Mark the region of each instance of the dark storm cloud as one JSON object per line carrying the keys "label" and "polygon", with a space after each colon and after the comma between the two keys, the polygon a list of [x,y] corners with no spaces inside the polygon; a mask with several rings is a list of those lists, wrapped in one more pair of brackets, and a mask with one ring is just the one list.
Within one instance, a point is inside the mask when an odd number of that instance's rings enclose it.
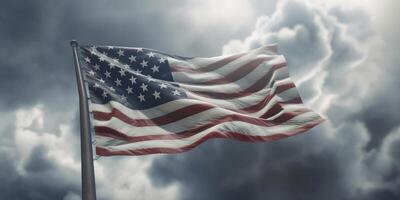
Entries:
{"label": "dark storm cloud", "polygon": [[[381,95],[378,95],[371,99],[371,103],[367,105],[363,111],[354,117],[360,118],[366,125],[368,129],[371,133],[371,141],[368,148],[375,148],[380,145],[383,139],[388,133],[396,128],[400,123],[400,116],[398,112],[398,108],[400,107],[400,96],[397,94],[393,94],[389,91],[396,91],[400,85],[400,81],[395,81],[393,85],[386,85],[385,90],[380,92]],[[396,73],[400,75],[400,71]]]}
{"label": "dark storm cloud", "polygon": [[3,27],[0,32],[1,37],[0,41],[2,45],[0,58],[2,71],[0,78],[0,89],[3,93],[0,102],[1,109],[13,109],[17,106],[27,106],[38,102],[41,98],[51,102],[50,98],[55,98],[59,89],[70,93],[72,84],[68,84],[73,76],[71,63],[66,57],[60,55],[69,53],[66,45],[59,48],[53,42],[54,37],[49,37],[51,34],[47,24],[49,24],[49,19],[54,17],[52,6],[57,10],[57,6],[51,0],[42,5],[39,1],[22,2],[18,1],[3,1],[1,7],[1,16],[0,20]]}
{"label": "dark storm cloud", "polygon": [[32,150],[31,154],[28,159],[25,163],[24,167],[27,171],[28,172],[35,172],[46,171],[50,170],[54,167],[50,161],[45,157],[46,153],[46,148],[43,146],[37,146]]}
{"label": "dark storm cloud", "polygon": [[[397,61],[384,52],[370,52],[364,41],[375,39],[374,31],[367,25],[369,21],[368,14],[359,9],[345,9],[338,7],[329,10],[317,8],[300,1],[284,1],[277,8],[276,13],[269,18],[259,18],[254,33],[242,41],[228,44],[225,49],[241,47],[241,51],[275,41],[279,43],[281,52],[287,57],[291,73],[296,79],[309,74],[316,70],[315,78],[304,81],[300,86],[301,95],[309,100],[320,94],[318,101],[326,101],[324,96],[333,95],[325,114],[329,121],[306,134],[276,142],[260,144],[242,144],[238,142],[220,141],[207,142],[197,149],[183,155],[176,155],[159,158],[155,160],[149,173],[160,187],[176,182],[182,186],[182,199],[396,199],[400,197],[398,190],[400,179],[399,157],[393,156],[398,154],[397,143],[400,137],[400,133],[396,128],[400,124],[398,112],[399,102],[399,95],[394,92],[399,85],[396,76],[398,69],[391,67]],[[376,81],[367,77],[381,73],[385,74],[384,80]],[[376,65],[383,58],[387,61]]]}

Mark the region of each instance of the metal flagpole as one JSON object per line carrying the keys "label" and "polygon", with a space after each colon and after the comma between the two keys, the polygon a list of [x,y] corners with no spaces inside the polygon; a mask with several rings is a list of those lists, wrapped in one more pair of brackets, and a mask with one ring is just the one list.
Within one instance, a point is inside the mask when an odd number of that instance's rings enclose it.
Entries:
{"label": "metal flagpole", "polygon": [[78,90],[79,94],[80,122],[81,136],[81,164],[82,186],[82,200],[96,200],[95,180],[94,173],[92,143],[89,124],[89,120],[88,105],[85,85],[83,81],[82,73],[81,73],[79,60],[77,50],[79,45],[77,41],[73,40],[70,43],[73,50],[74,61],[77,81]]}

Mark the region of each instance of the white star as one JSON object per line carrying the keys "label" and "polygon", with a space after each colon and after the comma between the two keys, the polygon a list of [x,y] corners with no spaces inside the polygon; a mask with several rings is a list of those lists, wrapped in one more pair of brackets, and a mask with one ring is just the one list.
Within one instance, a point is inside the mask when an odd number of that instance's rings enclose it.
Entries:
{"label": "white star", "polygon": [[159,66],[154,65],[151,69],[153,72],[154,74],[156,71],[159,72]]}
{"label": "white star", "polygon": [[179,96],[180,94],[181,93],[177,90],[174,90],[173,93],[173,95]]}
{"label": "white star", "polygon": [[107,95],[106,90],[105,92],[104,90],[102,95],[104,99],[105,97],[106,99]]}
{"label": "white star", "polygon": [[124,51],[121,49],[119,49],[117,53],[119,56],[123,56],[124,55]]}
{"label": "white star", "polygon": [[100,66],[97,64],[96,64],[93,66],[96,71],[99,70],[100,70]]}
{"label": "white star", "polygon": [[143,83],[142,84],[140,87],[141,87],[143,91],[148,91],[147,86],[149,86]]}
{"label": "white star", "polygon": [[154,53],[153,52],[149,52],[151,53],[145,54],[149,56],[149,58],[154,57]]}
{"label": "white star", "polygon": [[123,96],[125,95],[120,95],[122,96],[120,97],[123,102],[127,100],[127,97]]}
{"label": "white star", "polygon": [[118,77],[115,81],[115,82],[117,86],[121,86],[121,80],[119,80]]}
{"label": "white star", "polygon": [[160,97],[160,92],[154,91],[155,92],[151,95],[153,95],[155,99],[159,99]]}
{"label": "white star", "polygon": [[131,76],[132,77],[128,80],[130,80],[132,84],[137,83],[136,80],[138,78]]}
{"label": "white star", "polygon": [[90,51],[92,55],[93,54],[96,54],[96,47],[94,46],[92,46]]}
{"label": "white star", "polygon": [[89,57],[86,57],[84,58],[87,63],[90,63],[90,61]]}
{"label": "white star", "polygon": [[103,74],[107,77],[105,78],[111,78],[111,74],[110,76],[111,73],[107,71]]}
{"label": "white star", "polygon": [[159,59],[158,58],[159,63],[164,63],[166,59],[162,57]]}
{"label": "white star", "polygon": [[167,88],[167,85],[164,83],[162,83],[159,85],[161,89],[166,88]]}
{"label": "white star", "polygon": [[148,62],[144,60],[139,64],[143,67],[149,66],[147,64]]}
{"label": "white star", "polygon": [[111,69],[115,68],[115,64],[111,62],[109,64],[110,69]]}
{"label": "white star", "polygon": [[99,88],[101,86],[97,83],[95,83],[93,87],[95,88]]}
{"label": "white star", "polygon": [[143,52],[143,48],[137,48],[137,52]]}
{"label": "white star", "polygon": [[140,102],[145,101],[145,99],[144,95],[140,93],[141,94],[137,97],[140,99]]}
{"label": "white star", "polygon": [[104,53],[100,55],[99,60],[101,61],[105,61],[106,57],[106,54]]}
{"label": "white star", "polygon": [[92,70],[90,70],[89,73],[92,77],[93,76],[95,75],[95,72]]}
{"label": "white star", "polygon": [[109,89],[113,92],[115,92],[115,89],[113,87],[109,87]]}
{"label": "white star", "polygon": [[119,74],[120,72],[121,77],[126,75],[125,72],[125,70],[124,69],[120,69]]}
{"label": "white star", "polygon": [[131,55],[128,59],[129,59],[131,63],[134,61],[136,62],[136,56]]}
{"label": "white star", "polygon": [[132,89],[134,89],[128,86],[126,90],[128,94],[129,94],[133,93]]}
{"label": "white star", "polygon": [[100,83],[104,84],[105,82],[102,78],[98,81],[100,81]]}

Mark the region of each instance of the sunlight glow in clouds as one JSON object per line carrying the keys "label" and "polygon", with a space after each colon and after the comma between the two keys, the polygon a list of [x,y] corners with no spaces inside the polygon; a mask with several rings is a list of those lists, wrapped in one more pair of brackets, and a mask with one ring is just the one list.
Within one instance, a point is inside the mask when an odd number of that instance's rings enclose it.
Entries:
{"label": "sunlight glow in clouds", "polygon": [[188,7],[185,7],[185,14],[189,17],[192,24],[196,27],[204,29],[205,28],[209,28],[215,26],[221,26],[219,25],[227,26],[234,30],[242,26],[246,23],[251,23],[251,20],[254,18],[252,5],[250,1],[244,0],[230,1],[232,0],[220,0],[216,1],[212,0],[206,0],[204,1],[188,1]]}

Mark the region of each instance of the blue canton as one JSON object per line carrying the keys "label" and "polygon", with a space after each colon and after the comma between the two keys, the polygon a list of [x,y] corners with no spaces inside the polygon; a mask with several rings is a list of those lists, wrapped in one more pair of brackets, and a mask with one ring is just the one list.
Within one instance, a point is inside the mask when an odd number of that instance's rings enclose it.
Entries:
{"label": "blue canton", "polygon": [[168,62],[167,55],[153,50],[141,48],[128,48],[108,46],[80,46],[80,58],[82,67],[89,90],[89,95],[91,102],[99,104],[105,104],[111,101],[116,101],[128,107],[135,109],[146,109],[166,103],[173,100],[187,97],[186,93],[176,84],[174,84],[170,68]]}

